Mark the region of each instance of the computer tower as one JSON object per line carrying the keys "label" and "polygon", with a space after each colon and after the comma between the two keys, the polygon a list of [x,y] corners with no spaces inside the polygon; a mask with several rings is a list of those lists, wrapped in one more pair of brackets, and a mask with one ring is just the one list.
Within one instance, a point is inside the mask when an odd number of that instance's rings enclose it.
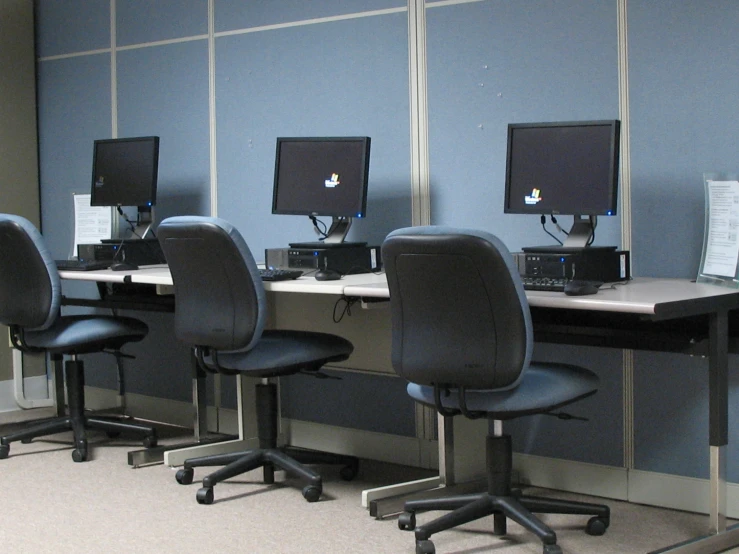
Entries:
{"label": "computer tower", "polygon": [[110,239],[104,239],[101,243],[79,244],[77,255],[79,259],[84,260],[127,262],[138,266],[162,264],[167,262],[157,238],[150,239],[126,239],[122,240]]}
{"label": "computer tower", "polygon": [[343,247],[309,248],[291,248],[265,249],[265,267],[276,269],[299,269],[306,272],[316,271],[320,269],[328,269],[336,271],[342,274],[360,274],[379,270],[382,265],[379,246],[341,246]]}
{"label": "computer tower", "polygon": [[618,251],[614,249],[596,248],[591,249],[588,247],[569,252],[524,251],[525,261],[525,268],[522,274],[528,276],[587,280],[607,282],[615,282],[630,278],[630,251]]}

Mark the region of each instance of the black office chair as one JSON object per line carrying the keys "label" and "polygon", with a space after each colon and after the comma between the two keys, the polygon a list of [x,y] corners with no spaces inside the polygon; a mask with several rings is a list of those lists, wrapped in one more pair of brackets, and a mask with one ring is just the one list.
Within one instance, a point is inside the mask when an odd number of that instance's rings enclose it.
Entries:
{"label": "black office chair", "polygon": [[105,430],[111,438],[123,432],[132,432],[145,435],[144,445],[151,448],[157,444],[156,432],[153,427],[106,417],[86,415],[85,410],[83,362],[77,357],[84,354],[100,352],[119,353],[124,344],[142,340],[148,332],[146,324],[133,318],[96,315],[60,316],[61,294],[61,282],[54,261],[47,249],[41,235],[32,223],[20,216],[0,214],[0,294],[0,323],[9,326],[11,340],[14,347],[24,352],[47,352],[53,364],[61,364],[64,355],[71,357],[64,364],[67,395],[68,415],[33,424],[16,432],[0,437],[0,459],[8,458],[11,441],[27,442],[34,438],[71,430],[74,436],[73,460],[79,463],[88,459],[87,429]]}
{"label": "black office chair", "polygon": [[[596,393],[599,380],[592,371],[572,365],[531,362],[533,335],[528,303],[511,255],[499,239],[490,234],[473,230],[430,226],[400,229],[388,235],[381,248],[389,287],[392,324],[392,364],[397,373],[409,381],[407,391],[412,398],[446,416],[461,414],[469,418],[488,418],[489,432],[486,439],[488,491],[482,494],[407,501],[397,524],[404,530],[415,530],[417,554],[433,554],[436,550],[430,538],[433,534],[493,514],[493,534],[506,534],[506,518],[510,518],[535,534],[542,541],[544,554],[561,554],[555,533],[531,512],[592,515],[585,528],[590,535],[602,535],[610,523],[608,506],[525,496],[511,486],[512,451],[511,437],[502,433],[502,420],[549,412]],[[440,518],[416,527],[416,513],[424,510],[452,510]]]}
{"label": "black office chair", "polygon": [[192,484],[195,466],[225,466],[204,478],[195,500],[202,504],[211,504],[214,499],[213,488],[217,483],[263,466],[263,481],[268,484],[274,483],[275,467],[308,481],[302,492],[308,502],[318,501],[322,492],[322,480],[319,474],[302,464],[344,464],[340,476],[348,481],[356,475],[359,461],[353,457],[277,445],[278,419],[277,387],[269,378],[301,373],[315,374],[325,363],[344,361],[353,352],[353,345],[345,339],[325,333],[264,329],[267,314],[266,295],[258,270],[248,246],[236,228],[221,219],[193,216],[167,218],[159,225],[157,233],[173,278],[176,299],[175,332],[179,339],[193,346],[195,358],[203,369],[224,374],[241,374],[263,379],[256,387],[256,396],[259,448],[242,452],[187,459],[175,477],[180,484]]}

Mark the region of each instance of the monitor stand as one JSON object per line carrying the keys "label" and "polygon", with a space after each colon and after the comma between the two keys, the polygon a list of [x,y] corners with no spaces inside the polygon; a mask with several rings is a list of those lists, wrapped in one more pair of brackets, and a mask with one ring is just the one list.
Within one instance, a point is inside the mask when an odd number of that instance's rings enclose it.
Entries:
{"label": "monitor stand", "polygon": [[567,237],[562,245],[526,247],[521,249],[527,253],[571,253],[580,251],[586,249],[589,251],[612,251],[616,250],[616,246],[592,246],[588,244],[594,234],[597,216],[591,216],[584,218],[580,215],[574,215],[574,221]]}
{"label": "monitor stand", "polygon": [[139,206],[137,209],[137,222],[133,231],[132,239],[146,239],[154,223],[154,208],[150,206]]}
{"label": "monitor stand", "polygon": [[303,242],[289,243],[290,248],[303,249],[301,248],[310,249],[340,248],[353,247],[362,247],[368,244],[365,242],[345,242],[344,240],[352,222],[352,217],[333,216],[332,223],[327,232],[325,239],[321,241]]}

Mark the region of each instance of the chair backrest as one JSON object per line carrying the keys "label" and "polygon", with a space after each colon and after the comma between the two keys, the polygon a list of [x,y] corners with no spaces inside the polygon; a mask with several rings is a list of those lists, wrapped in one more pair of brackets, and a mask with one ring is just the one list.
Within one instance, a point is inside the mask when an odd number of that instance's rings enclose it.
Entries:
{"label": "chair backrest", "polygon": [[165,219],[158,227],[157,234],[173,278],[175,293],[175,334],[181,341],[197,346],[206,346],[219,350],[248,350],[260,339],[266,319],[266,297],[256,264],[246,243],[238,230],[224,220],[209,217],[182,216]]}
{"label": "chair backrest", "polygon": [[51,326],[59,315],[61,302],[61,284],[54,260],[46,247],[42,236],[33,224],[23,217],[7,214],[0,214],[0,291],[0,323],[11,326],[16,326],[29,330],[42,330]]}
{"label": "chair backrest", "polygon": [[392,324],[392,364],[397,373],[412,382],[424,385],[462,386],[473,389],[511,388],[517,385],[529,363],[533,346],[533,334],[529,306],[511,254],[500,240],[491,234],[475,230],[433,226],[423,226],[396,230],[388,235],[382,246],[382,255],[389,287]]}

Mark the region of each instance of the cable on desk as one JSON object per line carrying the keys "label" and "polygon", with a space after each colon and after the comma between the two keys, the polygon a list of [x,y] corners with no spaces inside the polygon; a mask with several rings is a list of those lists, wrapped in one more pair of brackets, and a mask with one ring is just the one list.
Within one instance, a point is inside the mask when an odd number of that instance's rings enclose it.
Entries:
{"label": "cable on desk", "polygon": [[[355,297],[348,297],[342,295],[336,302],[334,306],[333,315],[333,319],[334,323],[338,323],[342,320],[345,315],[351,316],[351,307],[360,301],[360,299]],[[343,307],[337,316],[337,311],[343,303]]]}

